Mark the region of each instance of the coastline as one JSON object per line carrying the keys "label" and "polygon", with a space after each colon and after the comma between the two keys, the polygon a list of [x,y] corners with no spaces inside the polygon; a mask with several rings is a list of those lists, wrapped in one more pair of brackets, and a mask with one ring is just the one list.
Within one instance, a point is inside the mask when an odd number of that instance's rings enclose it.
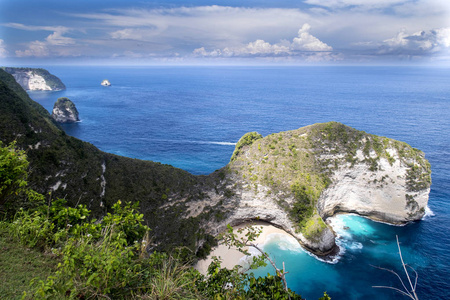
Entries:
{"label": "coastline", "polygon": [[[206,259],[200,260],[193,267],[203,274],[206,274],[208,267],[212,261],[212,257],[215,256],[219,257],[222,261],[221,266],[230,269],[237,265],[244,265],[246,256],[235,248],[234,247],[230,248],[224,244],[220,244],[213,249]],[[258,221],[256,222],[247,222],[233,227],[235,231],[240,228],[250,225],[258,227],[262,227],[262,231],[258,238],[253,242],[258,245],[262,245],[270,240],[271,236],[276,235],[282,235],[288,238],[294,239],[292,236],[283,230],[265,222]],[[257,253],[257,249],[248,249],[254,247],[246,247],[245,249],[252,253]]]}

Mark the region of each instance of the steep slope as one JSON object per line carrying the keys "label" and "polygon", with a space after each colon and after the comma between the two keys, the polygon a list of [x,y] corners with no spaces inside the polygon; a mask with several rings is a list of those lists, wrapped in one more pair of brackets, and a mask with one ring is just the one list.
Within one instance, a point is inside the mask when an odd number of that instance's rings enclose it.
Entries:
{"label": "steep slope", "polygon": [[0,69],[0,140],[7,144],[15,140],[20,148],[26,149],[30,164],[29,186],[37,191],[47,195],[50,191],[53,199],[57,197],[66,198],[70,204],[85,203],[95,216],[102,216],[117,200],[139,202],[142,210],[155,238],[155,244],[165,248],[183,245],[195,251],[206,239],[211,240],[200,228],[200,218],[211,215],[208,211],[195,218],[182,218],[181,213],[184,209],[184,202],[179,199],[190,199],[200,193],[201,177],[197,177],[185,171],[170,166],[148,161],[144,161],[122,157],[102,152],[91,144],[66,135],[54,121],[43,107],[30,99],[25,91],[17,84],[12,76]]}

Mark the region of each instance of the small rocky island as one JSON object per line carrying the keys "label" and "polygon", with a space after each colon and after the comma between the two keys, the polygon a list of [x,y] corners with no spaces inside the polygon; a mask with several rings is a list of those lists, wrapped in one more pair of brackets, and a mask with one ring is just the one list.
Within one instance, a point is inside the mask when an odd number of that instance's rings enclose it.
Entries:
{"label": "small rocky island", "polygon": [[61,97],[63,98],[58,98],[55,104],[51,115],[54,120],[59,123],[73,123],[79,121],[79,114],[76,108],[74,103],[66,97]]}
{"label": "small rocky island", "polygon": [[101,85],[105,86],[109,86],[112,84],[109,82],[110,81],[106,79],[102,81],[101,84]]}
{"label": "small rocky island", "polygon": [[41,68],[25,68],[3,67],[3,70],[7,72],[13,76],[17,83],[21,85],[23,89],[33,91],[56,91],[65,90],[66,88],[60,79],[46,70]]}

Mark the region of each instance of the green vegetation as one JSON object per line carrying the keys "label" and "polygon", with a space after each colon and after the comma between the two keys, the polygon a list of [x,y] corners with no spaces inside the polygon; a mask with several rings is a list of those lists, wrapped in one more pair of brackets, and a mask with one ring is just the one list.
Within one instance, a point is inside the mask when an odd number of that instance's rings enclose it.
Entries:
{"label": "green vegetation", "polygon": [[304,225],[302,231],[303,235],[308,239],[316,242],[320,239],[322,231],[326,228],[326,225],[322,219],[318,214],[316,214],[307,219],[307,220]]}
{"label": "green vegetation", "polygon": [[251,145],[257,140],[262,138],[262,135],[261,135],[256,132],[249,132],[242,136],[236,145],[230,161],[234,161],[239,154],[245,146],[249,146]]}
{"label": "green vegetation", "polygon": [[17,151],[15,148],[15,143],[11,143],[8,147],[3,147],[3,144],[0,140],[0,206],[5,204],[8,199],[11,195],[18,192],[27,184],[26,180],[27,174],[26,170],[28,167],[28,162],[26,159],[26,155],[24,151]]}

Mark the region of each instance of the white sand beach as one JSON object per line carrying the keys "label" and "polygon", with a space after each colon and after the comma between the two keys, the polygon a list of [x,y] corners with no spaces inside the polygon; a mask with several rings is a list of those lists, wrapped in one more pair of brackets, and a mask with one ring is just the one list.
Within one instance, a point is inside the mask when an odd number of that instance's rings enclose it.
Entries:
{"label": "white sand beach", "polygon": [[[215,256],[222,258],[222,267],[225,267],[229,269],[233,268],[235,265],[244,263],[244,259],[243,259],[245,255],[240,252],[234,248],[229,249],[227,245],[220,244],[213,249],[207,258],[198,262],[194,267],[198,270],[203,274],[206,274],[208,267],[212,261],[212,257]],[[260,245],[265,244],[271,234],[278,234],[285,235],[291,239],[294,238],[283,230],[264,222],[253,222],[251,223],[245,223],[234,227],[235,231],[240,228],[250,225],[262,227],[262,231],[260,235],[255,242],[256,244]]]}

